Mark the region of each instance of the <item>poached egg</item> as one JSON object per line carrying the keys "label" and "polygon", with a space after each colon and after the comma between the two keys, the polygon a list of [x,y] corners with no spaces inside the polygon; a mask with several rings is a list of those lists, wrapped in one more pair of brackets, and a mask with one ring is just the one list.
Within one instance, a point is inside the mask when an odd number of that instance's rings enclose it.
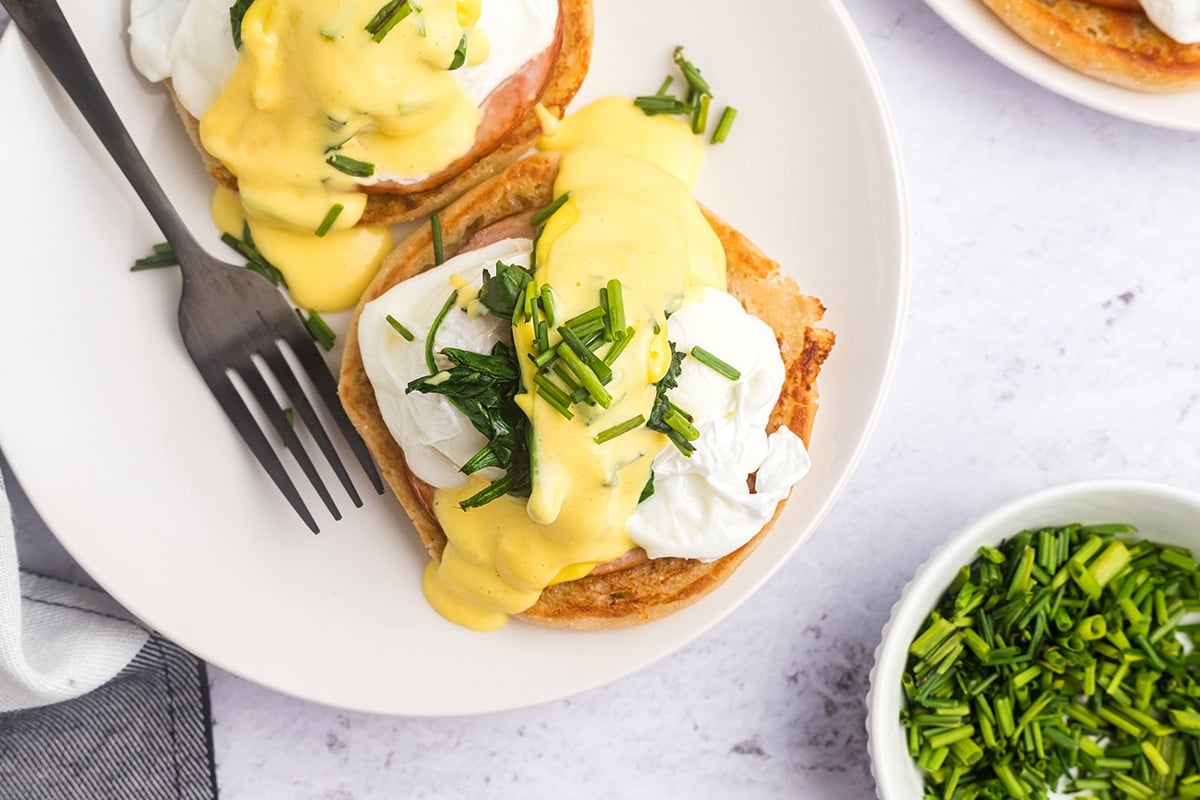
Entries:
{"label": "poached egg", "polygon": [[281,270],[298,305],[327,312],[353,306],[393,243],[385,227],[358,228],[368,198],[363,189],[376,184],[414,184],[444,170],[473,147],[487,97],[555,41],[559,0],[425,0],[396,8],[395,25],[381,29],[375,19],[381,12],[379,0],[253,0],[239,23],[240,49],[235,46],[229,0],[131,0],[131,53],[136,67],[152,81],[169,79],[183,106],[199,120],[200,141],[238,180],[238,193],[214,198],[214,216],[223,232],[243,239],[247,230],[262,255]]}

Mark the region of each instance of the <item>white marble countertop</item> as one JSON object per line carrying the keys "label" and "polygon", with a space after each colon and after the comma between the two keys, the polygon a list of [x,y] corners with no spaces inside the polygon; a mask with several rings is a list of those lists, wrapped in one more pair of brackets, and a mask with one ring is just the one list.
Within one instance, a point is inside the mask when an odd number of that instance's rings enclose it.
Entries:
{"label": "white marble countertop", "polygon": [[[216,753],[222,799],[293,797],[326,800],[405,797],[797,797],[861,799],[874,795],[865,750],[864,701],[873,648],[899,589],[932,549],[960,526],[1005,500],[1046,485],[1090,477],[1139,477],[1200,489],[1200,226],[1197,221],[1200,136],[1160,130],[1110,117],[1049,93],[1005,69],[969,45],[917,0],[844,0],[881,73],[901,142],[912,207],[914,283],[905,346],[885,412],[864,461],[837,506],[815,535],[758,595],[692,646],[633,676],[566,701],[511,713],[463,719],[413,720],[345,713],[295,700],[212,670]],[[26,566],[69,570],[50,535],[26,520],[20,544]]]}

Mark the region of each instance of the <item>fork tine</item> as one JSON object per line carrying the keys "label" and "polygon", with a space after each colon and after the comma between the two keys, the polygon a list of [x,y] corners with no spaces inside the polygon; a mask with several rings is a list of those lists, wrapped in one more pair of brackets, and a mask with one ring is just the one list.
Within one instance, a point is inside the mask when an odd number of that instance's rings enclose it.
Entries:
{"label": "fork tine", "polygon": [[[289,424],[278,401],[272,393],[260,371],[253,364],[248,368],[237,373],[244,382],[298,464],[335,520],[341,520],[341,514],[312,461],[300,441],[293,426]],[[294,403],[294,398],[289,395],[289,399]]]}
{"label": "fork tine", "polygon": [[315,534],[320,532],[315,520],[306,506],[271,445],[254,419],[248,406],[227,375],[217,372],[211,374],[203,372],[204,377],[219,404],[269,476],[310,530]]}
{"label": "fork tine", "polygon": [[287,337],[286,342],[316,388],[319,395],[334,418],[343,436],[346,440],[366,473],[377,493],[382,494],[384,490],[383,482],[365,444],[350,421],[341,405],[333,376],[315,344],[305,333]]}
{"label": "fork tine", "polygon": [[277,348],[260,354],[278,381],[293,407],[314,439],[356,507],[361,507],[363,503],[340,458],[303,389],[296,378],[282,351]]}

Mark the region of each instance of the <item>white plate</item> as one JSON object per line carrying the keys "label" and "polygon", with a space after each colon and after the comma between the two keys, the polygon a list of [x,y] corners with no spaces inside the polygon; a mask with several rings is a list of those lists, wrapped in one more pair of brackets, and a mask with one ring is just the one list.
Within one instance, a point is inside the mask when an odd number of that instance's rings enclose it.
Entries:
{"label": "white plate", "polygon": [[[213,401],[180,345],[175,318],[179,279],[172,269],[131,275],[128,265],[161,238],[126,184],[48,74],[15,34],[0,41],[0,108],[7,109],[0,147],[6,154],[6,190],[0,196],[0,223],[6,266],[0,281],[0,444],[31,499],[65,546],[94,578],[142,619],[206,660],[241,676],[302,698],[353,709],[414,715],[453,715],[509,709],[549,701],[614,680],[672,652],[723,618],[765,581],[816,528],[854,468],[876,417],[897,351],[908,290],[907,222],[894,140],[875,75],[844,10],[832,0],[743,8],[731,25],[724,4],[603,0],[596,4],[596,55],[581,100],[617,93],[629,96],[655,89],[670,66],[671,47],[682,41],[716,89],[717,101],[737,104],[740,114],[729,143],[711,150],[699,196],[782,262],[806,290],[822,298],[839,341],[820,382],[823,402],[811,448],[814,465],[770,537],[723,587],[689,609],[650,626],[613,632],[571,633],[515,624],[486,635],[451,626],[427,607],[418,585],[425,554],[392,497],[375,497],[318,536],[309,535],[268,481]],[[64,0],[63,5],[108,91],[172,198],[197,233],[220,251],[207,209],[211,187],[161,90],[137,79],[125,54],[124,21],[117,0]]]}
{"label": "white plate", "polygon": [[1056,93],[1092,108],[1142,123],[1186,131],[1200,131],[1200,90],[1167,94],[1150,94],[1124,89],[1082,74],[1047,56],[1015,34],[979,0],[925,0],[926,4],[962,35],[987,54],[1014,71]]}

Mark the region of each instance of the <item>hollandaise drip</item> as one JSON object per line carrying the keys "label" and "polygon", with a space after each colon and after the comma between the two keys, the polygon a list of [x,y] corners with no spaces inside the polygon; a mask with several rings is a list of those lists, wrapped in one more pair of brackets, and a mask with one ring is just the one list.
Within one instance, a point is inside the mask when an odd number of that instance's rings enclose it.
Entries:
{"label": "hollandaise drip", "polygon": [[[515,399],[532,423],[532,492],[528,500],[508,496],[465,512],[458,505],[487,484],[480,479],[435,493],[435,513],[449,540],[441,560],[429,565],[422,585],[431,604],[448,619],[476,630],[493,629],[534,603],[546,585],[583,576],[596,564],[615,559],[634,546],[625,529],[649,477],[653,458],[667,442],[663,435],[642,426],[598,445],[596,434],[639,415],[648,415],[655,398],[655,385],[671,364],[665,314],[679,307],[690,288],[725,288],[724,250],[692,197],[690,184],[698,173],[697,148],[689,128],[678,121],[644,116],[626,101],[612,100],[565,121],[541,146],[564,150],[553,193],[570,197],[545,225],[537,243],[535,285],[552,287],[561,318],[569,318],[595,306],[599,290],[615,277],[622,285],[626,323],[633,331],[632,340],[612,366],[609,407],[576,405],[570,420],[539,396],[530,359],[537,333],[527,318],[512,329],[526,391]],[[670,164],[670,173],[655,164]]]}

